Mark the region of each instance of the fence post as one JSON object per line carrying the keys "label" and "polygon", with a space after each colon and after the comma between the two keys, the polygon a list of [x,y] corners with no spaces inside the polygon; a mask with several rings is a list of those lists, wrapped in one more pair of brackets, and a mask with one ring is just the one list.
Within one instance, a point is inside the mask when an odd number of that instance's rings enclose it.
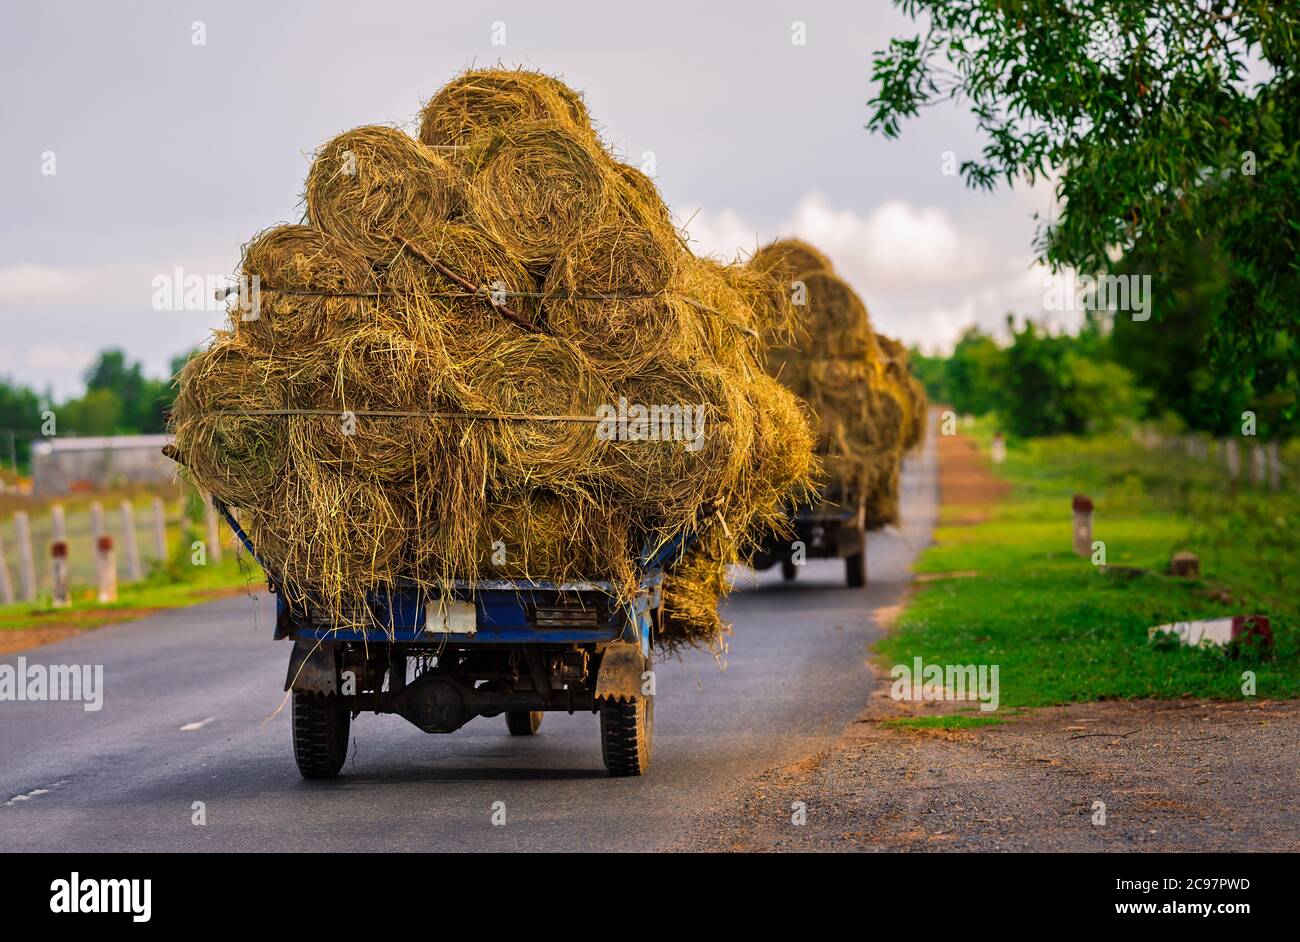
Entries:
{"label": "fence post", "polygon": [[70,590],[70,578],[68,556],[68,546],[65,540],[57,539],[52,541],[51,546],[52,580],[52,604],[54,608],[66,608],[71,605]]}
{"label": "fence post", "polygon": [[1266,449],[1268,469],[1268,479],[1269,489],[1275,492],[1281,490],[1281,474],[1282,470],[1280,456],[1280,446],[1278,440],[1273,440],[1267,443]]}
{"label": "fence post", "polygon": [[25,510],[15,514],[14,520],[20,558],[20,569],[24,602],[35,602],[37,595],[36,575],[32,543],[30,519]]}
{"label": "fence post", "polygon": [[204,503],[206,524],[207,544],[206,550],[209,563],[218,564],[222,561],[222,553],[218,515],[210,500],[205,497]]}
{"label": "fence post", "polygon": [[143,573],[136,532],[135,518],[133,504],[128,498],[121,502],[121,509],[123,524],[123,548],[126,558],[128,577],[131,582],[140,582],[143,578]]}
{"label": "fence post", "polygon": [[1240,470],[1239,455],[1237,443],[1235,439],[1230,438],[1224,440],[1224,452],[1228,473],[1231,479],[1235,481],[1238,477]]}
{"label": "fence post", "polygon": [[5,555],[2,529],[0,532],[0,604],[11,605],[15,602],[13,587]]}
{"label": "fence post", "polygon": [[117,574],[113,540],[109,534],[101,534],[96,541],[98,577],[98,591],[97,598],[100,603],[107,603],[117,601]]}
{"label": "fence post", "polygon": [[1072,500],[1073,522],[1073,548],[1075,553],[1085,558],[1091,558],[1093,539],[1092,530],[1093,503],[1086,495],[1075,495]]}
{"label": "fence post", "polygon": [[1265,482],[1266,470],[1265,466],[1266,462],[1264,446],[1257,442],[1251,442],[1251,483],[1261,487]]}
{"label": "fence post", "polygon": [[92,536],[97,539],[106,533],[105,525],[104,511],[101,503],[97,501],[91,503],[90,507]]}
{"label": "fence post", "polygon": [[153,534],[155,556],[158,561],[164,562],[168,557],[166,542],[165,519],[165,506],[162,498],[156,497],[152,500]]}

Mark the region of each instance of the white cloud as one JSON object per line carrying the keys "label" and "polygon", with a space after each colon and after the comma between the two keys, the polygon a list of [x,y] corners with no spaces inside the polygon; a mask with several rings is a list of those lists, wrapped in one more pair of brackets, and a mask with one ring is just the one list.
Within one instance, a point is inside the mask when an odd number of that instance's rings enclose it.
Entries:
{"label": "white cloud", "polygon": [[0,269],[0,296],[12,304],[66,300],[77,295],[82,289],[82,279],[72,271],[27,263]]}
{"label": "white cloud", "polygon": [[28,348],[25,359],[28,367],[39,370],[83,370],[94,361],[95,355],[89,351],[57,345],[35,345]]}
{"label": "white cloud", "polygon": [[729,258],[781,236],[802,238],[827,254],[835,268],[867,302],[876,328],[929,349],[947,349],[971,323],[995,332],[1003,331],[1007,312],[1067,327],[1075,326],[1077,318],[1042,311],[1047,271],[1024,252],[1023,242],[1000,244],[982,229],[962,229],[947,210],[894,199],[881,203],[864,216],[853,209],[833,207],[822,194],[814,192],[803,197],[783,225],[765,230],[751,225],[735,210],[696,213],[686,224],[698,249]]}

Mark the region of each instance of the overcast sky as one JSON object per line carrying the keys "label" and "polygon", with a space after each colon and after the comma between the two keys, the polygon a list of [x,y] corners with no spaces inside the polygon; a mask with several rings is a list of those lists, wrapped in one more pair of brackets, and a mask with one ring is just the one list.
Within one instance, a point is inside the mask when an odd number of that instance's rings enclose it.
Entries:
{"label": "overcast sky", "polygon": [[[0,146],[0,375],[64,395],[80,391],[80,376],[100,348],[121,346],[162,376],[171,357],[203,342],[222,317],[217,311],[155,311],[153,279],[181,267],[188,274],[216,275],[236,268],[241,245],[263,227],[301,218],[301,192],[311,152],[334,134],[360,124],[411,122],[423,101],[466,65],[502,62],[556,73],[583,92],[608,141],[635,163],[653,151],[658,185],[702,250],[731,256],[779,235],[795,233],[823,247],[866,300],[877,328],[928,348],[945,347],[971,322],[999,326],[1008,310],[1042,318],[1043,275],[1032,267],[1033,212],[1051,212],[1049,188],[973,192],[941,170],[945,150],[964,160],[981,142],[964,110],[929,109],[894,142],[866,132],[870,55],[892,36],[919,30],[885,0],[611,3],[465,2],[5,2],[0,17],[4,141]],[[805,24],[806,45],[791,42],[795,21]]]}

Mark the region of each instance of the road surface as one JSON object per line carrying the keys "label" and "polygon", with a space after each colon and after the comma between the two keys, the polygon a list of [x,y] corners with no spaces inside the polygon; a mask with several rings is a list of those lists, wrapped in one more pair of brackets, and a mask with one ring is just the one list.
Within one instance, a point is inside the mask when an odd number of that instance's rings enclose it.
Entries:
{"label": "road surface", "polygon": [[[104,665],[104,703],[97,713],[71,702],[0,702],[0,851],[126,851],[653,850],[687,840],[718,810],[726,809],[747,778],[818,751],[862,709],[869,695],[868,646],[881,634],[872,612],[900,600],[913,556],[928,540],[936,508],[934,449],[930,447],[904,471],[903,529],[871,535],[867,589],[845,589],[842,562],[811,560],[791,587],[774,571],[744,578],[725,606],[735,630],[724,672],[702,653],[658,664],[654,763],[645,778],[609,779],[602,766],[596,716],[548,713],[537,737],[509,737],[503,717],[476,719],[454,735],[426,735],[399,717],[364,714],[352,722],[353,743],[341,779],[306,783],[295,769],[282,688],[290,645],[270,640],[273,605],[266,593],[215,602],[99,630],[27,653],[27,663]],[[504,826],[491,823],[497,802],[504,802]]]}

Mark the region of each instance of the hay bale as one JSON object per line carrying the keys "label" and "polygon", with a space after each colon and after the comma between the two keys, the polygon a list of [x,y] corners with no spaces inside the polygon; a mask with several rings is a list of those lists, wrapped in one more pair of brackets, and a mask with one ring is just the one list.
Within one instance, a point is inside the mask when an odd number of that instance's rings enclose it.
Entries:
{"label": "hay bale", "polygon": [[243,319],[254,312],[232,311],[232,326],[239,339],[264,352],[300,349],[312,345],[332,333],[357,329],[372,319],[374,299],[363,297],[378,290],[366,259],[347,243],[318,229],[302,225],[280,225],[258,234],[243,248],[241,268],[246,277],[258,279],[258,307],[254,318]]}
{"label": "hay bale", "polygon": [[500,128],[487,143],[467,189],[466,218],[505,247],[524,264],[538,268],[545,267],[588,226],[589,221],[605,218],[610,208],[608,176],[603,155],[566,126],[555,122],[516,122]]}
{"label": "hay bale", "polygon": [[828,257],[806,242],[790,238],[773,242],[757,251],[749,263],[750,267],[787,283],[814,271],[833,271],[832,263]]}
{"label": "hay bale", "polygon": [[478,69],[465,72],[439,90],[421,110],[420,142],[433,147],[468,147],[476,137],[519,122],[552,121],[573,132],[594,139],[590,118],[580,95],[558,79],[530,70]]}
{"label": "hay bale", "polygon": [[487,423],[492,480],[514,487],[578,488],[590,480],[600,445],[595,432],[596,408],[613,400],[609,390],[572,345],[547,335],[518,333],[504,334],[473,363],[463,364],[468,379],[466,392],[459,405],[468,412],[513,417]]}
{"label": "hay bale", "polygon": [[540,280],[494,239],[476,228],[453,221],[427,226],[419,239],[411,241],[420,254],[437,262],[478,288],[475,294],[410,251],[400,253],[379,269],[378,283],[386,294],[385,303],[402,309],[408,334],[421,342],[446,346],[460,355],[470,356],[490,343],[493,337],[511,326],[496,302],[502,301],[529,322],[540,322]]}
{"label": "hay bale", "polygon": [[319,228],[346,241],[371,258],[386,259],[398,252],[397,235],[418,240],[426,228],[450,219],[459,209],[461,200],[457,171],[444,157],[395,128],[373,125],[356,128],[338,135],[318,150],[306,183],[306,200],[309,218]]}
{"label": "hay bale", "polygon": [[600,504],[583,495],[563,495],[542,491],[503,492],[493,497],[485,526],[480,534],[481,554],[485,564],[479,573],[505,578],[522,578],[531,580],[576,581],[595,578],[608,579],[625,588],[635,584],[636,578],[631,562],[630,533],[633,525],[626,509],[609,503]]}
{"label": "hay bale", "polygon": [[682,309],[665,296],[679,264],[680,249],[642,226],[605,223],[583,231],[579,238],[561,248],[544,283],[543,313],[548,331],[575,343],[597,369],[613,380],[634,374],[675,349],[683,332]]}
{"label": "hay bale", "polygon": [[283,359],[263,356],[231,334],[219,331],[209,347],[191,357],[178,378],[179,394],[173,410],[175,443],[191,476],[204,491],[225,502],[240,507],[255,505],[278,485],[288,470],[288,448],[277,417],[233,414],[268,408],[284,408],[290,396],[292,365]]}
{"label": "hay bale", "polygon": [[[816,467],[810,418],[794,395],[761,370],[769,337],[792,333],[793,317],[774,277],[761,269],[693,258],[651,180],[603,151],[577,94],[536,73],[474,70],[442,89],[424,109],[421,144],[390,128],[364,127],[340,135],[319,151],[306,184],[310,226],[279,227],[257,238],[245,254],[245,269],[275,290],[264,324],[236,325],[186,368],[172,419],[183,460],[196,484],[237,505],[262,556],[296,604],[308,602],[341,625],[356,624],[355,599],[371,587],[401,583],[438,595],[453,581],[504,575],[532,579],[610,579],[620,604],[636,589],[630,550],[702,527],[702,541],[667,582],[663,643],[721,648],[727,629],[716,612],[729,567],[753,548],[759,527],[779,526],[786,503],[811,489]],[[597,434],[623,401],[640,440]],[[659,408],[656,433],[638,422],[637,407]]]}
{"label": "hay bale", "polygon": [[634,507],[668,538],[693,524],[702,506],[718,502],[737,481],[753,442],[755,416],[743,393],[744,383],[733,373],[706,365],[669,359],[615,387],[615,396],[628,404],[628,439],[606,440],[598,456],[598,475],[621,500]]}

